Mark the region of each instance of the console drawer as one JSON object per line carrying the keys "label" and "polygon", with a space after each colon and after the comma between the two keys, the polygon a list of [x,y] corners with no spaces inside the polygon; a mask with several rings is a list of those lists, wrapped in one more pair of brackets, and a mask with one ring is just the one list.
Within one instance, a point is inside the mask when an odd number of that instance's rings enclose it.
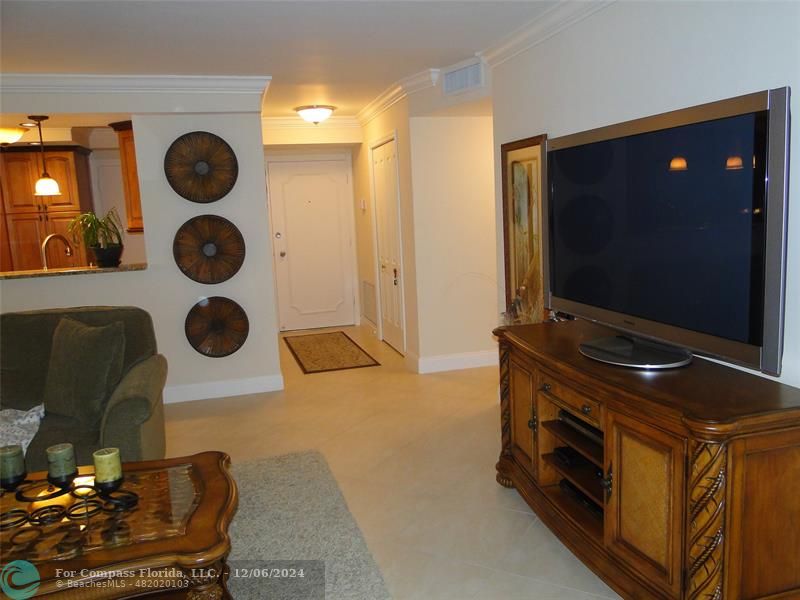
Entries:
{"label": "console drawer", "polygon": [[540,391],[548,395],[555,403],[560,404],[567,410],[569,410],[603,431],[602,404],[578,392],[545,373],[542,373],[540,378],[541,384]]}

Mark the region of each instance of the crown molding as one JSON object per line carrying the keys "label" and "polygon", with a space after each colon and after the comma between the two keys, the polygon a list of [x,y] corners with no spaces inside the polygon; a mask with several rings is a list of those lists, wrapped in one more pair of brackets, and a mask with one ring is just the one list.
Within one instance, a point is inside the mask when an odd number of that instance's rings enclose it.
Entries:
{"label": "crown molding", "polygon": [[475,54],[487,62],[490,67],[494,67],[535,46],[554,36],[563,30],[581,21],[612,4],[616,0],[594,0],[590,1],[567,1],[559,2],[533,21],[510,35],[498,44]]}
{"label": "crown molding", "polygon": [[57,93],[61,94],[112,93],[122,94],[137,93],[160,93],[205,94],[209,93],[222,94],[264,94],[272,79],[268,76],[196,76],[150,75],[40,74],[27,74],[7,73],[0,75],[3,93],[46,94]]}
{"label": "crown molding", "polygon": [[339,116],[339,117],[333,116],[326,120],[316,125],[304,121],[298,116],[292,117],[262,117],[262,125],[273,130],[296,130],[301,129],[306,130],[311,129],[315,130],[326,129],[344,129],[353,128],[360,129],[361,124],[356,117]]}
{"label": "crown molding", "polygon": [[373,100],[358,112],[356,117],[360,124],[364,125],[410,94],[435,86],[439,78],[440,69],[427,69],[400,80],[387,88]]}

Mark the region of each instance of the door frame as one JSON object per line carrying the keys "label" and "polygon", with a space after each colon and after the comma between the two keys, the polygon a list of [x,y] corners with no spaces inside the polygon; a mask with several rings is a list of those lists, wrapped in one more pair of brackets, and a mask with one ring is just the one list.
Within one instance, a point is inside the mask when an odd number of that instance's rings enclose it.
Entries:
{"label": "door frame", "polygon": [[401,200],[398,141],[397,129],[394,129],[389,133],[370,142],[368,158],[369,165],[370,187],[372,202],[373,254],[376,261],[374,266],[376,305],[376,333],[379,340],[383,341],[382,315],[380,265],[378,235],[377,204],[375,185],[374,162],[374,151],[379,147],[389,143],[394,143],[395,158],[397,208],[398,212],[397,219],[399,231],[399,258],[403,284],[400,288],[401,310],[401,319],[403,335],[402,350],[398,350],[404,357],[407,353],[407,332],[405,291],[406,273],[404,262],[404,248]]}
{"label": "door frame", "polygon": [[351,240],[349,257],[350,269],[354,285],[353,289],[354,307],[354,325],[360,325],[361,319],[360,284],[358,273],[356,225],[355,218],[355,199],[353,179],[352,152],[348,151],[320,153],[315,152],[303,153],[271,154],[269,149],[265,146],[264,157],[266,192],[269,221],[270,246],[272,254],[273,278],[275,293],[276,315],[280,315],[280,308],[278,304],[278,287],[274,240],[274,221],[272,211],[272,199],[270,191],[269,168],[270,163],[338,162],[344,161],[347,172],[347,184],[348,192],[346,192],[349,208],[348,212],[349,230]]}

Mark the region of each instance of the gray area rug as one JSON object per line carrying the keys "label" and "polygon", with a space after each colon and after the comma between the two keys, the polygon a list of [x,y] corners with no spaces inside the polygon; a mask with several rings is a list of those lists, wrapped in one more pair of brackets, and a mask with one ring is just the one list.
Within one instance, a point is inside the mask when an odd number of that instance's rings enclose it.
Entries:
{"label": "gray area rug", "polygon": [[382,600],[391,598],[381,574],[323,456],[317,452],[302,452],[234,464],[231,468],[239,489],[239,508],[230,528],[232,550],[228,561],[231,573],[227,586],[235,600]]}

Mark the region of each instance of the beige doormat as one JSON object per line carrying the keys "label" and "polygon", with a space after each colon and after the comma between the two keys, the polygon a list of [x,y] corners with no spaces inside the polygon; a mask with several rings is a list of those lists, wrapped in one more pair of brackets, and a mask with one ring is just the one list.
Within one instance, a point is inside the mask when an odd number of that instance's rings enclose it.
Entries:
{"label": "beige doormat", "polygon": [[342,331],[330,333],[312,334],[285,337],[284,339],[292,354],[305,374],[377,366],[381,365]]}

